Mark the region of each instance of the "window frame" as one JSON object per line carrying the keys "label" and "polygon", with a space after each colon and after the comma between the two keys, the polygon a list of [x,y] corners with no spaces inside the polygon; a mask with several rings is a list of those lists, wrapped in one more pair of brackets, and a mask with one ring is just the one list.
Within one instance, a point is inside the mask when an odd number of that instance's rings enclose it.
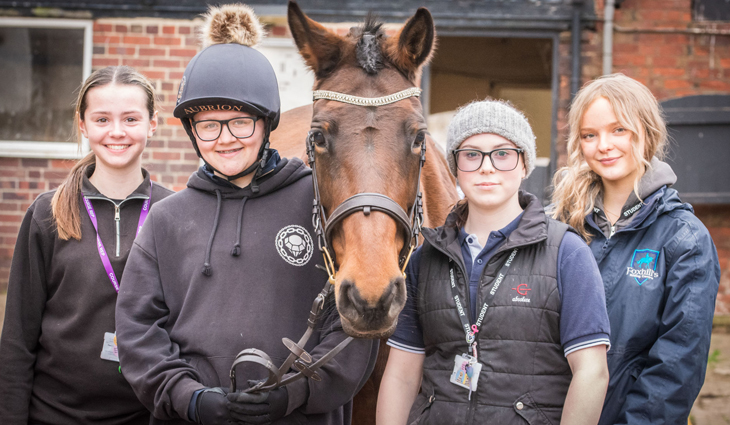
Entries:
{"label": "window frame", "polygon": [[[78,159],[84,156],[89,150],[88,142],[84,137],[80,149],[77,143],[71,142],[22,141],[0,140],[0,157],[60,159]],[[93,47],[93,20],[10,17],[0,17],[0,27],[43,28],[70,29],[84,29],[82,76],[79,85],[91,74]]]}

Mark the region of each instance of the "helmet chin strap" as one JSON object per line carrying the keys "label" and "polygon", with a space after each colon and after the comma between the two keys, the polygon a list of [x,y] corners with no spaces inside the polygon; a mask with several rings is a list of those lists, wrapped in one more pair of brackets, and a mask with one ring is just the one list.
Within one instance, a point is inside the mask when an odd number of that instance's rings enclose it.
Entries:
{"label": "helmet chin strap", "polygon": [[201,154],[197,144],[197,141],[192,131],[190,118],[181,120],[186,131],[191,139],[197,154],[210,169],[222,176],[226,178],[229,182],[235,180],[252,173],[255,173],[250,184],[251,188],[254,193],[259,193],[259,188],[256,181],[260,171],[264,168],[269,159],[269,148],[270,122],[266,118],[266,127],[263,140],[260,148],[257,154],[257,159],[253,164],[242,171],[234,175],[228,175],[213,167]]}

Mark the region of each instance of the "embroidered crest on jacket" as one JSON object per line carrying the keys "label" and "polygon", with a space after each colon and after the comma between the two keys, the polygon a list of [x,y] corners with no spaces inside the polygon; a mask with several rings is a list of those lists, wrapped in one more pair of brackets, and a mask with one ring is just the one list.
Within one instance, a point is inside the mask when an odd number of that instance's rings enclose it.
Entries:
{"label": "embroidered crest on jacket", "polygon": [[631,262],[626,272],[627,275],[634,278],[640,286],[648,280],[652,280],[659,277],[659,275],[656,271],[656,263],[659,255],[659,251],[648,249],[635,249]]}
{"label": "embroidered crest on jacket", "polygon": [[298,225],[290,225],[281,229],[277,234],[275,241],[277,251],[284,260],[288,263],[295,266],[303,266],[308,263],[312,256],[313,250],[313,244],[311,236],[306,229]]}

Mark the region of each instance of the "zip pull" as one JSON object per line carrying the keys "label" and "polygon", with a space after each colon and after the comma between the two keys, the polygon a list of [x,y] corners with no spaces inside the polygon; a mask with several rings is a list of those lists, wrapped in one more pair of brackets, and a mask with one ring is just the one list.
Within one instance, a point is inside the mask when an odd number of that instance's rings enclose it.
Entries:
{"label": "zip pull", "polygon": [[120,212],[120,205],[115,204],[114,202],[115,208],[115,219],[116,241],[116,247],[115,252],[117,257],[121,256],[120,255],[120,219],[121,221]]}
{"label": "zip pull", "polygon": [[610,232],[608,240],[609,239],[615,234],[615,225],[612,225],[611,223],[610,228]]}

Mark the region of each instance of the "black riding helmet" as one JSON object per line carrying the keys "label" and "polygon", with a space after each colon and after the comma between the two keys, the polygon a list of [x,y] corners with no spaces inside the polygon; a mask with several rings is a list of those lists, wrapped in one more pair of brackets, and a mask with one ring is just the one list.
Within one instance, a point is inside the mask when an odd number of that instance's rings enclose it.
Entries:
{"label": "black riding helmet", "polygon": [[[192,142],[198,156],[212,169],[230,180],[235,180],[252,172],[256,172],[263,167],[268,159],[269,135],[278,125],[280,114],[280,102],[277,79],[272,66],[263,54],[248,45],[257,43],[260,38],[260,24],[250,8],[240,6],[232,8],[228,6],[211,9],[207,15],[203,30],[210,45],[197,54],[188,64],[179,87],[177,103],[173,113],[175,117],[181,119],[183,125]],[[193,132],[191,119],[196,113],[209,110],[234,110],[246,112],[264,118],[265,128],[264,139],[258,154],[258,160],[251,166],[236,175],[228,176],[212,167],[201,155]]]}

